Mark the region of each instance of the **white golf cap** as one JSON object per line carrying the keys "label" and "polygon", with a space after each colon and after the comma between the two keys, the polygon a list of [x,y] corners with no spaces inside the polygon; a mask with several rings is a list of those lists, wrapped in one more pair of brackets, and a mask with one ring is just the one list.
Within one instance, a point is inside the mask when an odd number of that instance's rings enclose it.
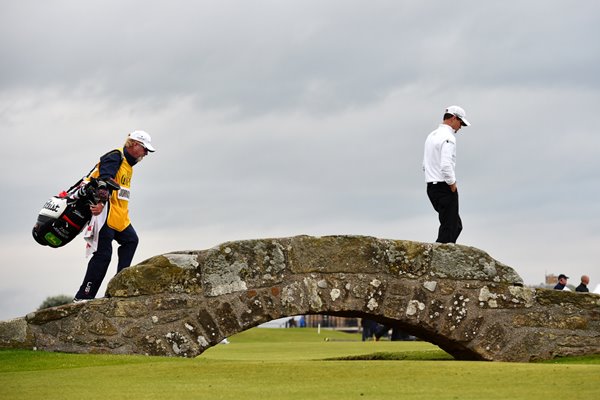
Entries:
{"label": "white golf cap", "polygon": [[155,150],[151,144],[151,137],[147,132],[139,130],[135,130],[137,131],[134,131],[129,134],[129,138],[135,140],[139,142],[150,152],[154,152]]}
{"label": "white golf cap", "polygon": [[451,114],[457,117],[462,121],[462,125],[464,126],[468,126],[472,125],[466,120],[466,114],[463,108],[462,108],[458,106],[450,106],[446,108],[445,113],[447,114]]}

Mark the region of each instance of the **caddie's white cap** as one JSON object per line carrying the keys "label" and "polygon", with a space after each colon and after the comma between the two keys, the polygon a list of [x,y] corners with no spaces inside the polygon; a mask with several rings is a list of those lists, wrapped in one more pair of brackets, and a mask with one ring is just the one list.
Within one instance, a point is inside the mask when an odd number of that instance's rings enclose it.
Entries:
{"label": "caddie's white cap", "polygon": [[459,118],[462,122],[463,127],[464,126],[468,126],[472,125],[466,120],[466,114],[463,108],[462,108],[458,106],[449,106],[445,111],[446,114],[450,114],[454,115]]}
{"label": "caddie's white cap", "polygon": [[135,140],[139,142],[150,152],[154,152],[155,150],[151,144],[151,137],[147,132],[139,130],[135,130],[137,131],[134,131],[129,134],[129,138]]}

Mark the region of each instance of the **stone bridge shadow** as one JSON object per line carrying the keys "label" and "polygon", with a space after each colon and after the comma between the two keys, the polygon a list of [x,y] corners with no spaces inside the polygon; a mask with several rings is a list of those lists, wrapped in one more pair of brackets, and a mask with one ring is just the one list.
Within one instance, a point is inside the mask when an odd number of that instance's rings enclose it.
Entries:
{"label": "stone bridge shadow", "polygon": [[42,310],[14,320],[0,323],[0,348],[36,348],[42,350],[87,353],[141,354],[194,357],[227,337],[274,319],[304,314],[321,314],[372,319],[385,324],[398,326],[401,330],[437,345],[459,360],[530,361],[562,356],[600,354],[600,296],[522,287],[522,280],[513,269],[495,260],[481,250],[459,245],[445,245],[357,236],[298,237],[228,242],[207,250],[175,252],[157,256],[124,270],[109,282],[106,298]]}

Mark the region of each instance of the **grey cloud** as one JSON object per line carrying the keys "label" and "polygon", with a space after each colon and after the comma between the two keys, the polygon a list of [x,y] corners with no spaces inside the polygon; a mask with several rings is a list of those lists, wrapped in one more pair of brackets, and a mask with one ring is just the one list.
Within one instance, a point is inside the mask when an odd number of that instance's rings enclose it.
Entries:
{"label": "grey cloud", "polygon": [[[581,50],[588,37],[580,34],[593,29],[594,19],[581,16],[581,11],[540,3],[520,5],[507,13],[493,5],[478,6],[473,2],[457,2],[454,13],[433,6],[385,2],[316,2],[290,3],[254,2],[250,5],[238,2],[175,2],[167,8],[140,2],[125,2],[116,9],[97,3],[64,7],[51,3],[33,8],[17,7],[9,15],[2,46],[8,52],[1,75],[4,87],[20,87],[33,85],[87,88],[109,98],[125,101],[137,98],[162,98],[190,94],[197,97],[199,107],[234,108],[243,113],[264,113],[280,109],[307,109],[316,113],[363,105],[383,99],[394,89],[427,82],[442,89],[449,82],[468,86],[483,81],[502,82],[502,86],[542,84],[549,78],[556,84],[583,84],[582,74],[589,75],[598,58],[598,51]],[[586,2],[587,14],[592,16],[594,6]],[[567,65],[573,74],[562,73]],[[543,23],[533,25],[538,18],[544,18]],[[577,30],[565,29],[577,23]]]}

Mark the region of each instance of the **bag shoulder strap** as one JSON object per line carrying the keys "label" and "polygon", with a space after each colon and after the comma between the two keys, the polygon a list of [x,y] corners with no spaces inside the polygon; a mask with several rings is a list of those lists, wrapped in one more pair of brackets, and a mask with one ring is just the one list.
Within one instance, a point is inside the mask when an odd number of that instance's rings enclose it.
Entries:
{"label": "bag shoulder strap", "polygon": [[[65,192],[70,193],[71,193],[71,191],[79,187],[86,177],[89,177],[96,168],[97,168],[98,164],[97,164],[93,166],[91,170],[74,184]],[[100,157],[100,159],[104,158],[106,156],[114,153],[118,153],[120,155],[121,159],[121,163],[123,162],[124,156],[123,152],[119,149],[115,149],[110,151],[109,151]]]}

